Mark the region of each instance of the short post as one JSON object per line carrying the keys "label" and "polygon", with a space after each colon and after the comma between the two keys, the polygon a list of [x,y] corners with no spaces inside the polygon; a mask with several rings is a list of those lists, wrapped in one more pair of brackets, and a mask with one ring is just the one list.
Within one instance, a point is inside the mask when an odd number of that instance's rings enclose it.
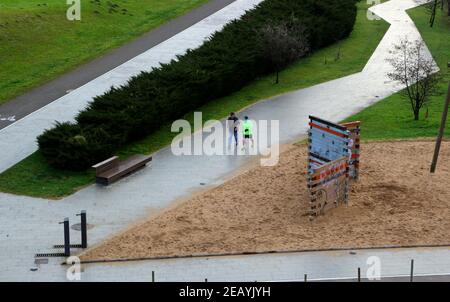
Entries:
{"label": "short post", "polygon": [[307,282],[307,274],[304,274],[304,282]]}
{"label": "short post", "polygon": [[448,113],[448,110],[450,102],[450,81],[449,84],[447,96],[445,103],[444,108],[441,119],[441,123],[437,140],[434,153],[431,167],[430,171],[431,173],[435,173],[438,159],[442,140],[443,139],[446,122]]}
{"label": "short post", "polygon": [[358,269],[358,282],[361,282],[361,270],[359,266]]}
{"label": "short post", "polygon": [[413,282],[414,266],[414,261],[412,258],[411,262],[410,277],[410,282]]}
{"label": "short post", "polygon": [[155,282],[155,273],[156,272],[152,271],[152,282]]}
{"label": "short post", "polygon": [[70,257],[71,254],[70,249],[70,235],[69,222],[69,218],[65,218],[64,221],[59,223],[60,224],[64,224],[64,254],[66,257]]}
{"label": "short post", "polygon": [[205,278],[205,282],[208,282],[208,280],[209,279]]}
{"label": "short post", "polygon": [[87,248],[87,218],[86,211],[84,210],[82,210],[80,214],[78,214],[76,215],[81,217],[81,247],[83,248]]}

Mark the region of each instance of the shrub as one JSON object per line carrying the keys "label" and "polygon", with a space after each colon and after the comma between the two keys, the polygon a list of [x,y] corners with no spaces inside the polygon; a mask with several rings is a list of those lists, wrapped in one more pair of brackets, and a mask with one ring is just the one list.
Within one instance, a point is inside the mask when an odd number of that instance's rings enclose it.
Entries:
{"label": "shrub", "polygon": [[111,154],[110,148],[113,148],[114,141],[107,132],[100,128],[95,128],[91,131],[82,130],[79,125],[68,123],[58,123],[53,129],[45,131],[39,138],[39,145],[43,145],[47,147],[41,149],[42,153],[51,165],[65,169],[74,170],[84,170],[92,165],[93,162],[98,162],[103,160]]}
{"label": "shrub", "polygon": [[266,0],[255,8],[247,12],[241,19],[232,21],[224,27],[222,31],[216,33],[198,49],[191,50],[167,64],[163,64],[149,72],[144,72],[130,79],[126,85],[116,88],[111,88],[106,94],[96,97],[76,118],[76,124],[58,124],[38,137],[39,148],[50,164],[56,167],[67,169],[83,169],[110,156],[120,147],[134,140],[139,139],[157,130],[164,124],[180,117],[206,103],[229,94],[238,90],[257,77],[273,72],[274,68],[265,55],[262,28],[268,24],[285,24],[288,19],[290,28],[303,28],[308,38],[309,49],[313,51],[333,43],[347,36],[352,31],[356,16],[356,0]]}

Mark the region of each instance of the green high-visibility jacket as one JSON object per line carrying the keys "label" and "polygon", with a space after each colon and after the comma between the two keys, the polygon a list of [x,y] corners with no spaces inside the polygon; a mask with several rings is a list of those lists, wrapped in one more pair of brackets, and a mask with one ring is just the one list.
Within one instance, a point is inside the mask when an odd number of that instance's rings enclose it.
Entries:
{"label": "green high-visibility jacket", "polygon": [[252,135],[253,133],[253,125],[251,121],[249,120],[245,121],[244,120],[243,127],[243,134],[246,135]]}

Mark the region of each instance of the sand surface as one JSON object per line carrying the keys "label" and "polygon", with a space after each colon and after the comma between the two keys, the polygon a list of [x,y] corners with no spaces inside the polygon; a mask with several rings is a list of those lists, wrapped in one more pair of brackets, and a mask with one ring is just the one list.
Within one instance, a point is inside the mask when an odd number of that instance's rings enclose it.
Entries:
{"label": "sand surface", "polygon": [[307,214],[309,203],[306,182],[306,146],[296,146],[281,155],[280,164],[275,167],[256,167],[230,180],[221,186],[201,194],[123,233],[88,251],[82,256],[83,260],[102,260],[171,256],[184,256],[202,253],[230,253],[365,247],[395,245],[450,244],[450,142],[443,143],[437,174],[430,176],[429,167],[434,145],[432,141],[400,141],[402,142],[362,143],[361,180],[352,185],[349,205],[336,208],[311,223]]}

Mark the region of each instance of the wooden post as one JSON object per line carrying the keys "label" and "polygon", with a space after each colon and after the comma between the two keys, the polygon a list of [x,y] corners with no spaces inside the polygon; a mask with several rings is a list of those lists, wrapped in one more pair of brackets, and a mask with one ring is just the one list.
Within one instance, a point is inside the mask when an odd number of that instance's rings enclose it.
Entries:
{"label": "wooden post", "polygon": [[435,174],[438,159],[442,140],[444,135],[445,126],[447,118],[449,105],[450,103],[450,81],[449,84],[447,96],[445,103],[444,109],[442,115],[440,128],[438,136],[436,143],[433,159],[430,172]]}
{"label": "wooden post", "polygon": [[152,271],[152,282],[155,282],[155,273],[156,272]]}
{"label": "wooden post", "polygon": [[361,282],[361,270],[359,266],[358,269],[358,282]]}
{"label": "wooden post", "polygon": [[307,282],[307,274],[304,274],[304,282]]}

